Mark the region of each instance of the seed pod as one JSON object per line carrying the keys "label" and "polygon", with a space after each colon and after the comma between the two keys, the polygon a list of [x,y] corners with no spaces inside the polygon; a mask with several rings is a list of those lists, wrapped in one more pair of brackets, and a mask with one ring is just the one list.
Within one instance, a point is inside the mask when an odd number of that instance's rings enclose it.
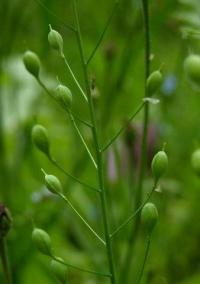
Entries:
{"label": "seed pod", "polygon": [[63,52],[63,39],[61,35],[55,30],[51,28],[51,25],[50,27],[50,31],[48,35],[48,41],[51,47],[56,50],[62,54]]}
{"label": "seed pod", "polygon": [[33,232],[32,233],[32,239],[37,249],[43,254],[51,256],[52,254],[51,244],[51,240],[48,234],[43,230],[38,228],[34,228]]}
{"label": "seed pod", "polygon": [[190,81],[198,85],[200,85],[200,56],[198,55],[192,54],[187,57],[184,62],[184,68],[187,76]]}
{"label": "seed pod", "polygon": [[147,88],[148,96],[151,96],[155,94],[159,89],[162,83],[163,79],[162,73],[158,70],[150,74],[150,75],[147,80]]}
{"label": "seed pod", "polygon": [[50,175],[46,174],[45,177],[45,183],[49,191],[55,194],[60,193],[62,193],[63,189],[62,191],[62,186],[59,180],[56,176],[52,175]]}
{"label": "seed pod", "polygon": [[64,106],[65,108],[70,109],[72,104],[72,94],[69,88],[61,84],[59,84],[55,90],[55,95],[58,100],[60,103],[60,104]]}
{"label": "seed pod", "polygon": [[158,219],[158,212],[156,206],[152,203],[146,203],[141,212],[141,221],[144,227],[147,231],[150,234],[154,228],[156,223]]}
{"label": "seed pod", "polygon": [[165,152],[163,151],[159,151],[154,157],[151,164],[152,171],[155,179],[155,181],[157,181],[159,180],[161,176],[163,176],[167,169],[168,165],[168,158]]}
{"label": "seed pod", "polygon": [[32,129],[32,140],[34,144],[35,144],[37,148],[49,157],[50,157],[49,145],[48,134],[47,130],[42,125],[36,124]]}
{"label": "seed pod", "polygon": [[[52,260],[51,263],[51,269],[57,280],[61,282],[59,283],[65,284],[67,280],[67,267],[63,264],[55,260]],[[59,259],[62,261],[63,261],[60,257]]]}
{"label": "seed pod", "polygon": [[23,57],[23,61],[26,68],[29,72],[30,73],[37,78],[39,77],[40,65],[40,60],[36,53],[35,53],[31,51],[26,51]]}
{"label": "seed pod", "polygon": [[200,176],[200,149],[198,149],[194,151],[191,156],[191,164],[192,168],[197,175]]}

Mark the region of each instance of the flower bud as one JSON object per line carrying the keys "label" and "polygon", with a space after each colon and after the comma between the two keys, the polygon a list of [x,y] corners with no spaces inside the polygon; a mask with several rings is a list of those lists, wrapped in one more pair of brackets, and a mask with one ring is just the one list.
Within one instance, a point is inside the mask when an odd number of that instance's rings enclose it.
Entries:
{"label": "flower bud", "polygon": [[56,50],[62,54],[63,52],[63,39],[61,35],[57,31],[52,29],[50,25],[50,31],[48,35],[48,41],[51,47]]}
{"label": "flower bud", "polygon": [[62,193],[63,189],[62,191],[62,186],[59,180],[56,176],[52,175],[45,174],[45,183],[49,191],[55,194],[60,193]]}
{"label": "flower bud", "polygon": [[0,204],[0,240],[6,236],[11,227],[12,223],[12,218],[10,212],[7,207],[6,208],[4,204]]}
{"label": "flower bud", "polygon": [[191,156],[191,164],[192,168],[197,175],[200,176],[200,149],[198,149],[194,151]]}
{"label": "flower bud", "polygon": [[[67,279],[67,267],[63,264],[55,260],[52,260],[51,263],[51,269],[53,273],[56,278],[60,283],[65,284]],[[59,260],[64,261],[60,258],[57,259],[61,259]]]}
{"label": "flower bud", "polygon": [[64,106],[65,108],[70,109],[72,104],[72,94],[69,88],[63,85],[59,84],[55,90],[55,95],[58,100],[60,103],[60,104]]}
{"label": "flower bud", "polygon": [[200,56],[198,55],[192,54],[187,57],[184,62],[184,68],[187,76],[190,81],[198,85],[200,85]]}
{"label": "flower bud", "polygon": [[40,60],[38,56],[34,52],[30,51],[26,51],[23,57],[23,61],[26,68],[29,72],[30,73],[37,78],[39,77],[40,65]]}
{"label": "flower bud", "polygon": [[32,239],[37,249],[43,254],[51,256],[52,255],[51,240],[48,234],[43,230],[38,228],[34,228],[33,232],[32,233]]}
{"label": "flower bud", "polygon": [[49,157],[50,156],[49,145],[48,134],[46,128],[45,129],[42,125],[36,124],[32,129],[32,140],[34,144],[35,144],[37,148]]}
{"label": "flower bud", "polygon": [[161,176],[163,176],[167,169],[168,165],[168,158],[165,152],[166,151],[159,151],[153,158],[151,165],[152,171],[156,182],[157,181],[159,180]]}
{"label": "flower bud", "polygon": [[151,96],[155,94],[159,89],[162,83],[163,79],[162,73],[158,70],[150,74],[150,75],[147,80],[147,88],[148,96]]}
{"label": "flower bud", "polygon": [[154,228],[156,223],[158,219],[158,212],[156,206],[152,203],[146,203],[143,208],[141,212],[141,221],[144,227],[147,231],[150,234]]}

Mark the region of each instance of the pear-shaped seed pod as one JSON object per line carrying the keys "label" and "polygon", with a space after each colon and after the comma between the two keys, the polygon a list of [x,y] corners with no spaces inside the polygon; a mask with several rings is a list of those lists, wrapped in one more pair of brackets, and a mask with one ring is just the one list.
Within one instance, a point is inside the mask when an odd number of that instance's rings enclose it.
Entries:
{"label": "pear-shaped seed pod", "polygon": [[199,55],[191,54],[185,59],[184,64],[184,68],[187,76],[190,81],[200,86],[200,57]]}
{"label": "pear-shaped seed pod", "polygon": [[32,239],[37,249],[43,254],[51,256],[52,254],[51,244],[51,240],[48,234],[43,230],[38,228],[34,228],[33,232],[32,233]]}
{"label": "pear-shaped seed pod", "polygon": [[158,219],[158,212],[156,206],[152,203],[148,202],[150,203],[146,203],[141,212],[141,220],[142,224],[149,234],[151,233],[155,226]]}
{"label": "pear-shaped seed pod", "polygon": [[152,171],[155,179],[155,181],[157,181],[163,176],[167,169],[168,165],[168,158],[166,153],[164,152],[166,151],[159,151],[154,157],[151,164]]}
{"label": "pear-shaped seed pod", "polygon": [[191,156],[191,164],[192,168],[197,175],[200,176],[200,149],[198,149],[194,151]]}
{"label": "pear-shaped seed pod", "polygon": [[60,193],[62,193],[63,189],[62,191],[62,187],[61,183],[57,177],[53,175],[50,175],[46,174],[45,177],[45,183],[49,191],[55,194]]}
{"label": "pear-shaped seed pod", "polygon": [[59,32],[58,32],[50,27],[50,31],[48,35],[48,40],[49,44],[52,48],[56,50],[62,54],[63,52],[63,39]]}
{"label": "pear-shaped seed pod", "polygon": [[32,129],[32,140],[34,144],[35,144],[37,148],[48,156],[50,156],[49,147],[50,149],[49,144],[48,133],[46,129],[42,125],[36,124]]}
{"label": "pear-shaped seed pod", "polygon": [[72,94],[69,88],[61,84],[60,84],[56,87],[55,92],[55,96],[63,107],[68,108],[66,109],[70,109],[72,104]]}
{"label": "pear-shaped seed pod", "polygon": [[[67,280],[67,267],[63,264],[55,260],[52,260],[51,263],[51,270],[58,281],[60,281],[60,283],[65,284],[66,284]],[[62,261],[64,261],[60,258],[58,258]]]}
{"label": "pear-shaped seed pod", "polygon": [[40,60],[36,53],[35,53],[31,51],[27,51],[24,53],[23,60],[24,64],[26,68],[29,72],[30,73],[37,78],[39,77],[40,66],[41,64],[40,65]]}
{"label": "pear-shaped seed pod", "polygon": [[163,79],[162,73],[158,70],[150,74],[150,75],[147,80],[147,89],[148,95],[149,97],[155,94],[159,89],[162,83]]}

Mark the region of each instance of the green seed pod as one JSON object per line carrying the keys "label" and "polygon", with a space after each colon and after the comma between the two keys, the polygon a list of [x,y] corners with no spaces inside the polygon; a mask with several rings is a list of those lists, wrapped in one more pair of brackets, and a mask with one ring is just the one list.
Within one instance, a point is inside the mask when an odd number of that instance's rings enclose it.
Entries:
{"label": "green seed pod", "polygon": [[191,164],[192,168],[197,175],[200,176],[200,149],[198,149],[194,151],[191,156]]}
{"label": "green seed pod", "polygon": [[45,183],[49,191],[55,194],[60,193],[62,193],[63,189],[62,191],[62,186],[59,180],[56,176],[52,175],[50,175],[46,174],[45,177]]}
{"label": "green seed pod", "polygon": [[70,109],[72,104],[72,94],[70,90],[70,89],[65,86],[61,84],[59,84],[55,90],[55,95],[58,100],[60,103],[60,104],[64,106],[65,108]]}
{"label": "green seed pod", "polygon": [[198,85],[200,85],[200,56],[198,55],[193,55],[195,54],[191,55],[190,55],[185,59],[184,64],[184,68],[187,76],[190,81]]}
{"label": "green seed pod", "polygon": [[36,228],[35,227],[32,233],[32,239],[37,249],[43,254],[51,256],[52,254],[51,244],[51,240],[49,236],[44,230]]}
{"label": "green seed pod", "polygon": [[156,206],[152,203],[146,203],[141,212],[141,221],[144,227],[147,231],[150,234],[154,228],[158,219],[158,212]]}
{"label": "green seed pod", "polygon": [[32,129],[32,140],[34,144],[35,144],[37,148],[49,157],[50,157],[49,145],[48,134],[47,130],[42,125],[36,124]]}
{"label": "green seed pod", "polygon": [[151,164],[152,171],[155,179],[155,181],[157,181],[159,180],[161,176],[163,176],[167,169],[168,165],[168,158],[165,152],[166,151],[159,151],[154,157]]}
{"label": "green seed pod", "polygon": [[48,35],[48,41],[51,47],[56,50],[62,54],[63,52],[63,39],[61,35],[57,31],[52,29],[50,25],[50,31]]}
{"label": "green seed pod", "polygon": [[147,80],[147,88],[148,96],[151,96],[155,94],[159,89],[162,83],[163,79],[162,73],[158,70],[150,74],[150,75]]}
{"label": "green seed pod", "polygon": [[30,51],[26,51],[23,57],[23,61],[26,68],[29,72],[30,73],[37,78],[39,77],[40,65],[40,60],[38,56],[34,52]]}
{"label": "green seed pod", "polygon": [[[51,269],[54,275],[59,282],[60,280],[60,283],[65,284],[67,280],[67,267],[63,264],[55,260],[52,260],[51,263]],[[59,259],[62,261],[63,261],[60,257]]]}

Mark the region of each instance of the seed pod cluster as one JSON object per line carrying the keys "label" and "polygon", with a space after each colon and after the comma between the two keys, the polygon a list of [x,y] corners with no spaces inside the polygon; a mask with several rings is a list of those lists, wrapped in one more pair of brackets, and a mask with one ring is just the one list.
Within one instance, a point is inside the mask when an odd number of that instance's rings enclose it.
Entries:
{"label": "seed pod cluster", "polygon": [[37,78],[39,78],[40,65],[40,60],[36,53],[35,53],[31,51],[27,51],[24,53],[23,60],[24,64],[28,72],[30,73]]}
{"label": "seed pod cluster", "polygon": [[54,194],[62,193],[63,189],[62,191],[62,186],[60,181],[59,180],[56,176],[52,175],[45,174],[45,183],[49,191]]}
{"label": "seed pod cluster", "polygon": [[33,232],[32,233],[32,238],[33,242],[38,250],[43,254],[50,256],[52,255],[51,240],[48,234],[43,230],[38,228],[34,228]]}
{"label": "seed pod cluster", "polygon": [[185,59],[184,64],[184,68],[187,76],[190,81],[196,85],[200,86],[200,57],[199,55],[191,54]]}
{"label": "seed pod cluster", "polygon": [[50,31],[48,35],[48,40],[49,44],[52,48],[56,50],[62,55],[63,53],[63,39],[59,32],[58,32],[55,30],[51,28],[51,25],[50,27]]}
{"label": "seed pod cluster", "polygon": [[33,126],[32,131],[32,140],[34,144],[35,144],[37,148],[49,157],[50,155],[50,150],[49,152],[50,147],[49,144],[48,133],[46,129],[42,125],[36,124],[38,125]]}
{"label": "seed pod cluster", "polygon": [[156,206],[152,203],[148,202],[150,203],[146,203],[141,212],[141,220],[142,224],[147,232],[150,234],[154,228],[157,222],[158,218],[158,212]]}
{"label": "seed pod cluster", "polygon": [[63,107],[69,110],[70,108],[71,110],[72,100],[72,94],[69,88],[64,85],[60,84],[56,87],[55,92],[55,96],[56,98]]}
{"label": "seed pod cluster", "polygon": [[162,83],[163,79],[162,73],[158,70],[150,74],[150,75],[147,80],[147,92],[149,97],[153,96],[159,89]]}
{"label": "seed pod cluster", "polygon": [[168,165],[168,157],[165,151],[159,151],[153,158],[151,165],[151,166],[155,181],[157,182],[164,174],[166,172]]}
{"label": "seed pod cluster", "polygon": [[191,164],[192,168],[197,175],[200,176],[200,149],[198,149],[194,151],[191,156]]}
{"label": "seed pod cluster", "polygon": [[[55,277],[60,283],[65,284],[67,279],[67,267],[63,264],[55,260],[52,260],[51,263],[51,270],[53,273]],[[60,258],[56,258],[59,259],[62,261],[64,261]]]}

